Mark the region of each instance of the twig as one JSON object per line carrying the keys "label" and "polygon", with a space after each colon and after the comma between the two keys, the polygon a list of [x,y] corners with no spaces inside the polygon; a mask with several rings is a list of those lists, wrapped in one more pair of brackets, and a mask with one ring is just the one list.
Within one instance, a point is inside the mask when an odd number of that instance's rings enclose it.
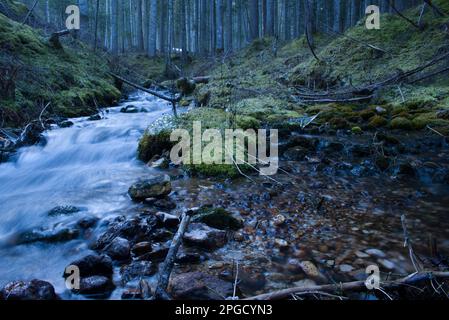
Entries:
{"label": "twig", "polygon": [[[325,293],[342,292],[367,291],[366,282],[364,281],[355,281],[346,283],[322,285],[306,287],[298,287],[286,289],[245,299],[246,300],[279,300],[288,298],[293,294],[299,294],[305,292],[327,292]],[[392,289],[406,285],[411,285],[431,279],[449,279],[449,272],[419,272],[395,281],[387,281],[381,282],[382,290]]]}
{"label": "twig", "polygon": [[401,221],[403,230],[404,238],[404,247],[408,247],[410,259],[417,273],[419,273],[421,268],[419,266],[418,261],[417,263],[416,258],[411,241],[409,237],[407,228],[406,223],[406,217],[407,216],[403,215],[401,217]]}
{"label": "twig", "polygon": [[406,101],[402,90],[401,85],[398,85],[398,89],[402,99],[402,102],[405,103]]}
{"label": "twig", "polygon": [[431,127],[429,126],[431,125],[427,125],[427,128],[437,134],[442,137],[446,137],[446,136],[436,130]]}
{"label": "twig", "polygon": [[50,106],[51,102],[49,102],[42,110],[40,113],[39,117],[39,121],[41,125],[42,129],[45,129],[45,127],[42,120],[42,116],[48,107]]}

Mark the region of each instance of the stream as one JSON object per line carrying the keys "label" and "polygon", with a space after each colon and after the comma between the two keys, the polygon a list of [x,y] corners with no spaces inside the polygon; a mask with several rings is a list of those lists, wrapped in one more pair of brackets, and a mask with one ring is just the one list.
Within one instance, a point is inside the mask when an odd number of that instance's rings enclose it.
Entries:
{"label": "stream", "polygon": [[[139,178],[151,176],[153,172],[136,159],[137,144],[147,126],[171,110],[171,106],[144,93],[132,95],[129,101],[117,107],[108,109],[104,119],[99,121],[90,121],[86,118],[74,119],[74,127],[49,130],[44,133],[46,144],[20,149],[15,157],[9,163],[0,164],[0,287],[13,280],[43,279],[53,284],[57,292],[63,292],[65,288],[62,273],[69,262],[86,254],[87,246],[82,240],[76,240],[61,244],[45,244],[39,243],[21,246],[13,246],[9,244],[11,237],[27,230],[65,223],[67,219],[80,219],[80,215],[65,217],[49,217],[47,213],[53,208],[59,206],[75,206],[83,209],[83,214],[104,219],[119,212],[123,214],[134,205],[127,194],[129,186]],[[121,108],[131,103],[139,108],[145,108],[149,112],[130,114],[120,112]]]}
{"label": "stream", "polygon": [[[323,136],[307,137],[321,141],[315,155],[300,161],[281,161],[282,171],[272,181],[255,175],[252,182],[242,177],[236,180],[188,178],[176,167],[165,172],[172,176],[173,191],[169,198],[177,206],[169,213],[179,215],[187,208],[209,205],[223,208],[244,219],[244,229],[228,235],[228,243],[222,248],[212,252],[197,251],[204,257],[201,262],[176,266],[174,274],[202,271],[233,283],[235,262],[241,267],[239,290],[245,296],[308,283],[308,276],[299,271],[301,261],[312,261],[329,282],[366,279],[365,269],[372,264],[379,265],[384,274],[406,275],[414,271],[404,244],[401,215],[406,215],[409,234],[419,254],[427,254],[430,235],[438,241],[439,254],[449,255],[449,184],[437,177],[448,176],[449,156],[447,146],[431,148],[423,142],[423,150],[407,154],[407,161],[422,165],[413,177],[378,172],[368,160],[348,158],[347,146],[366,144],[373,137]],[[50,282],[62,297],[72,299],[83,298],[67,292],[62,274],[67,264],[91,252],[89,246],[115,217],[123,216],[129,219],[145,209],[145,205],[133,203],[126,192],[136,180],[161,174],[161,170],[150,168],[135,158],[138,141],[147,127],[165,114],[171,114],[171,106],[144,93],[136,93],[119,106],[105,110],[105,119],[91,122],[88,118],[75,119],[73,127],[52,129],[44,133],[45,143],[20,149],[10,162],[0,165],[0,287],[13,280],[41,279]],[[67,241],[26,243],[21,240],[31,230],[57,230],[84,219],[98,219],[98,226],[82,236]],[[73,215],[49,216],[49,211],[58,206],[75,206],[82,210]],[[130,104],[149,112],[121,113],[121,108]],[[398,137],[412,150],[417,143],[415,136]],[[119,287],[110,298],[119,300],[124,287]],[[345,146],[329,155],[329,144],[335,148],[337,142]],[[434,138],[428,138],[432,147],[441,143]],[[154,286],[154,276],[148,281]]]}

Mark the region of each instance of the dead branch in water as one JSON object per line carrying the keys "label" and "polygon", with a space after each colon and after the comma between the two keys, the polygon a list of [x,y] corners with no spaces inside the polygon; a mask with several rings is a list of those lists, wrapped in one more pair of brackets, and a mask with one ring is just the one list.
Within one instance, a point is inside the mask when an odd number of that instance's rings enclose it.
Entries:
{"label": "dead branch in water", "polygon": [[192,217],[196,212],[195,208],[187,211],[183,214],[181,223],[175,236],[174,237],[168,253],[164,263],[160,271],[160,275],[158,281],[155,293],[155,298],[162,300],[171,300],[171,299],[167,292],[170,277],[176,258],[179,248],[182,244],[182,240]]}
{"label": "dead branch in water", "polygon": [[113,73],[109,72],[110,75],[116,79],[132,87],[150,94],[156,97],[171,103],[172,105],[174,115],[175,115],[176,118],[177,116],[176,104],[180,102],[181,100],[181,96],[177,95],[173,97],[169,97],[163,94],[153,90],[145,88],[126,79],[120,76]]}
{"label": "dead branch in water", "polygon": [[[293,295],[302,294],[309,292],[337,293],[350,292],[363,292],[368,290],[365,281],[356,281],[347,283],[335,284],[321,285],[286,289],[245,299],[246,300],[278,300],[287,299]],[[412,274],[404,278],[394,281],[385,281],[380,283],[381,290],[400,288],[398,287],[414,285],[425,281],[429,281],[433,279],[437,279],[444,280],[449,279],[449,272],[421,272]]]}

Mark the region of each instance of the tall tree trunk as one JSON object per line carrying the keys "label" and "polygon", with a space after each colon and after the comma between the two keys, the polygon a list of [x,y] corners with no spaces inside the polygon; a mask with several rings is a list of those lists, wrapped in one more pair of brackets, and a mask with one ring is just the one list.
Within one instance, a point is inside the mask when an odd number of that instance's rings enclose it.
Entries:
{"label": "tall tree trunk", "polygon": [[259,38],[259,0],[249,0],[249,19],[250,39],[252,41],[256,39]]}

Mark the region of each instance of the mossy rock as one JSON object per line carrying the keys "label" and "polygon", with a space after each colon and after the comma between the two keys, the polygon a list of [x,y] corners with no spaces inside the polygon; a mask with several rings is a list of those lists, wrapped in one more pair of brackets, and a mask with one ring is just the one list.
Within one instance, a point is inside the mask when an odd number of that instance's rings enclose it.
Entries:
{"label": "mossy rock", "polygon": [[174,143],[170,141],[171,131],[163,130],[159,132],[154,134],[147,132],[143,135],[140,141],[138,147],[138,158],[143,161],[146,162],[150,161],[153,157],[157,155],[161,155],[165,152],[170,150],[173,147]]}
{"label": "mossy rock", "polygon": [[[207,177],[211,177],[222,178],[229,179],[227,178],[234,179],[240,177],[241,175],[235,165],[221,164],[200,164],[196,165],[193,164],[189,165],[183,165],[184,169],[192,176]],[[249,167],[246,165],[239,165],[240,170],[244,173],[249,171]]]}
{"label": "mossy rock", "polygon": [[261,122],[257,119],[253,117],[249,116],[237,116],[236,119],[236,126],[239,128],[244,130],[251,129],[257,130],[258,129],[261,127]]}
{"label": "mossy rock", "polygon": [[352,134],[359,135],[363,133],[363,130],[359,127],[353,127],[351,130]]}
{"label": "mossy rock", "polygon": [[392,129],[411,130],[414,128],[413,122],[409,120],[409,119],[401,117],[396,117],[398,118],[393,119],[390,124],[390,128]]}
{"label": "mossy rock", "polygon": [[346,119],[338,117],[335,117],[330,120],[330,124],[333,129],[345,129],[349,127],[349,123]]}
{"label": "mossy rock", "polygon": [[372,117],[369,122],[368,126],[371,128],[378,128],[386,126],[388,123],[388,122],[384,117],[377,115],[373,117]]}
{"label": "mossy rock", "polygon": [[243,227],[243,223],[241,219],[236,218],[229,212],[222,208],[216,208],[205,206],[200,209],[197,215],[193,218],[193,222],[198,222],[203,223],[213,228],[224,230],[232,230],[237,231]]}

